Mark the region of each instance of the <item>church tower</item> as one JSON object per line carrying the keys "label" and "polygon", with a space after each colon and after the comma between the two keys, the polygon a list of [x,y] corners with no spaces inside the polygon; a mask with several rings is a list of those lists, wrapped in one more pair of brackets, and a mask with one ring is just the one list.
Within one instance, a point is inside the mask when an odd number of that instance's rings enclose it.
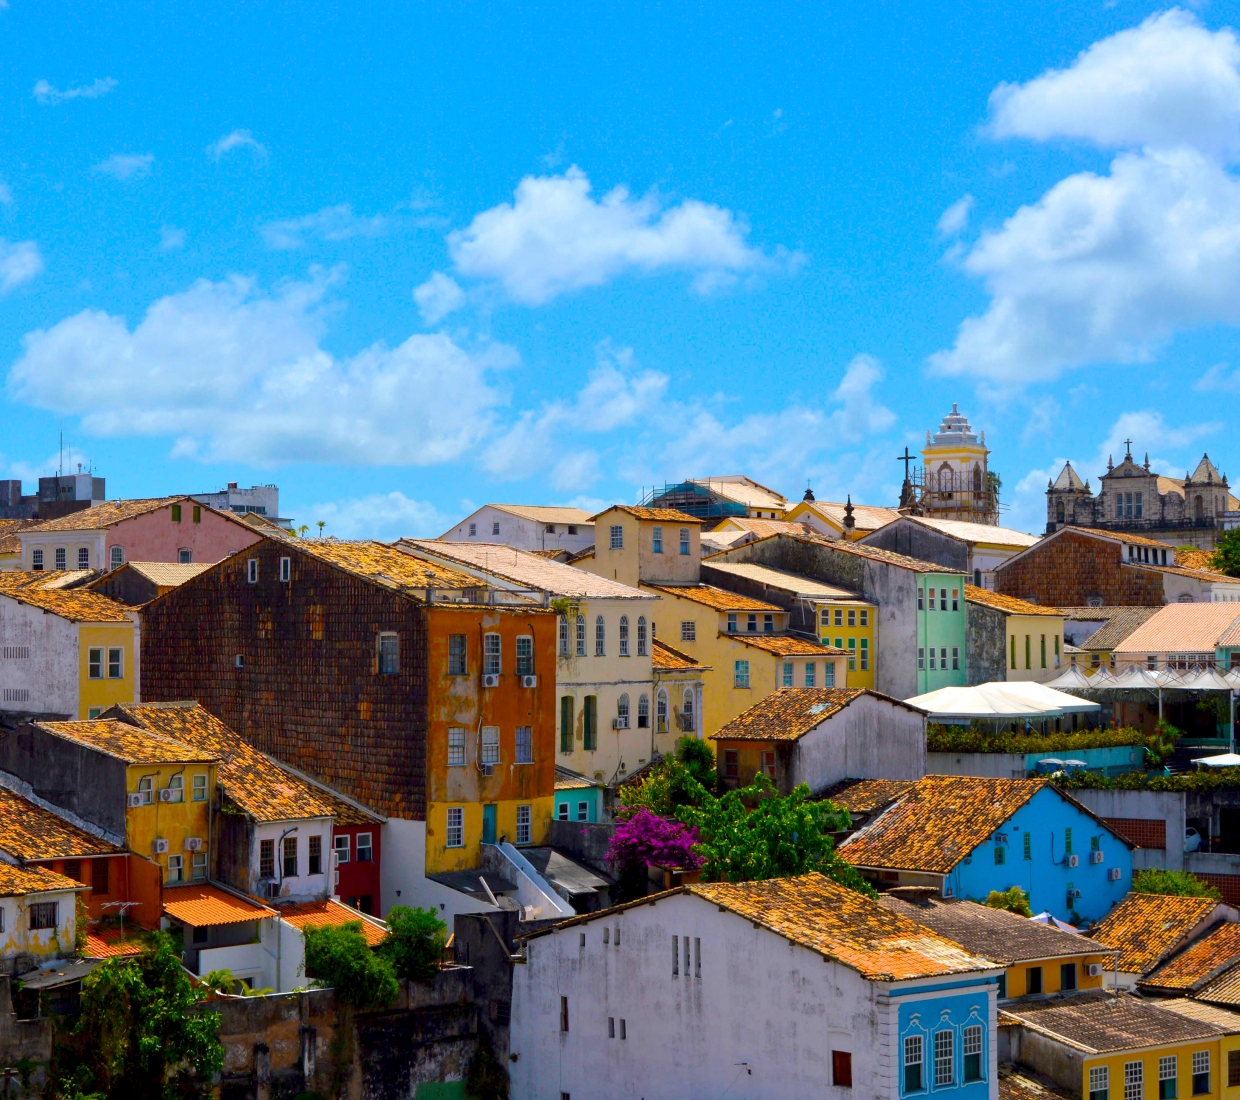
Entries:
{"label": "church tower", "polygon": [[957,405],[953,403],[951,412],[945,416],[936,432],[927,431],[926,444],[922,451],[923,467],[914,485],[918,498],[918,513],[927,517],[997,525],[999,479],[988,470],[989,451],[985,445],[984,431],[980,436],[974,432],[966,416],[959,413]]}

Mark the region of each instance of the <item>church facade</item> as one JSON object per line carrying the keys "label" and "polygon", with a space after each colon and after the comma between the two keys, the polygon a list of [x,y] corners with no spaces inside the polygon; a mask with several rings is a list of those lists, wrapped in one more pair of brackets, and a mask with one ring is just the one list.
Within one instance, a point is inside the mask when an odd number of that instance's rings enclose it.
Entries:
{"label": "church facade", "polygon": [[1131,452],[1131,441],[1126,441],[1127,453],[1118,467],[1108,460],[1108,471],[1100,477],[1096,495],[1069,462],[1047,489],[1047,535],[1067,526],[1086,527],[1115,532],[1129,532],[1177,546],[1186,545],[1212,550],[1218,537],[1240,509],[1240,501],[1230,492],[1228,480],[1205,454],[1194,471],[1181,479],[1157,474],[1150,469],[1148,453],[1143,464],[1136,463]]}

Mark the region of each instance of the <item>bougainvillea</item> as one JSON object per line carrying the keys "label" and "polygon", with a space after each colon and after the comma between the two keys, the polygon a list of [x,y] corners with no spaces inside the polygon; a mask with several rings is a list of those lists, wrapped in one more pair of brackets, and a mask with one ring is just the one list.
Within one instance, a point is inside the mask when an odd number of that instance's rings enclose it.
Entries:
{"label": "bougainvillea", "polygon": [[639,808],[629,819],[618,824],[610,842],[607,858],[621,866],[640,864],[696,870],[702,865],[702,860],[692,849],[699,839],[696,828],[660,817],[644,808]]}

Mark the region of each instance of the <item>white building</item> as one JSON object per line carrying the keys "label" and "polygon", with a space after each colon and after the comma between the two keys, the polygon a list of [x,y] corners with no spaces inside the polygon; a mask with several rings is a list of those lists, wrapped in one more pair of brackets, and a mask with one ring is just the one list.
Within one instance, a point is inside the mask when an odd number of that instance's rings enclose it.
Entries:
{"label": "white building", "polygon": [[713,1100],[724,1095],[748,1098],[890,1098],[948,1088],[966,1100],[997,1097],[996,994],[1002,969],[925,928],[818,874],[759,882],[697,884],[561,923],[525,937],[525,955],[514,968],[511,1037],[513,1095],[531,1100],[588,1100],[620,1096],[660,1100]]}
{"label": "white building", "polygon": [[594,526],[589,512],[573,507],[486,504],[439,537],[441,541],[452,542],[501,544],[525,551],[564,551],[576,553],[594,544]]}
{"label": "white building", "polygon": [[290,521],[279,516],[279,490],[275,484],[256,485],[246,489],[239,488],[238,483],[228,483],[225,489],[216,492],[193,494],[192,499],[221,511],[231,512],[238,515],[253,513],[271,520],[286,528],[291,526]]}

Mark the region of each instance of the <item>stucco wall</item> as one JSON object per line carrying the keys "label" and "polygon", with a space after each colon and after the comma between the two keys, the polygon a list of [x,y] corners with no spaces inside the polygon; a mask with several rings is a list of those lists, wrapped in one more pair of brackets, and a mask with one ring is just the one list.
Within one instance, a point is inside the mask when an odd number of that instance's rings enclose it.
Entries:
{"label": "stucco wall", "polygon": [[60,617],[20,603],[8,597],[0,596],[0,645],[13,648],[28,647],[29,657],[0,657],[0,712],[48,714],[72,718],[77,717],[79,698],[78,670],[79,666],[78,629],[76,625]]}
{"label": "stucco wall", "polygon": [[1134,869],[1153,868],[1179,870],[1184,868],[1184,840],[1186,816],[1186,796],[1184,792],[1176,792],[1078,789],[1072,792],[1076,799],[1103,818],[1165,821],[1166,849],[1138,849],[1133,852]]}
{"label": "stucco wall", "polygon": [[494,912],[495,907],[426,877],[426,822],[391,817],[382,825],[383,843],[383,862],[381,870],[381,906],[378,915],[383,916],[396,904],[437,910],[440,918],[450,924],[457,913]]}
{"label": "stucco wall", "polygon": [[1007,616],[997,609],[971,601],[966,601],[966,643],[967,665],[966,683],[970,686],[1007,679]]}
{"label": "stucco wall", "polygon": [[901,518],[883,527],[860,540],[863,544],[877,547],[940,565],[947,569],[962,572],[968,571],[969,565],[968,545],[941,532],[925,527],[918,523]]}
{"label": "stucco wall", "polygon": [[792,768],[793,786],[804,781],[815,793],[845,778],[882,779],[918,779],[926,774],[925,718],[922,714],[865,694],[804,736],[796,743]]}
{"label": "stucco wall", "polygon": [[[568,534],[568,524],[556,522],[554,534],[546,531],[547,523],[522,518],[509,512],[486,505],[441,536],[442,540],[448,542],[471,543],[498,542],[517,549],[528,551],[563,549],[575,553],[594,543],[594,525],[589,523],[575,523],[576,534]],[[469,529],[471,523],[475,524],[475,534],[470,536]],[[499,532],[495,533],[494,526],[499,523]]]}

